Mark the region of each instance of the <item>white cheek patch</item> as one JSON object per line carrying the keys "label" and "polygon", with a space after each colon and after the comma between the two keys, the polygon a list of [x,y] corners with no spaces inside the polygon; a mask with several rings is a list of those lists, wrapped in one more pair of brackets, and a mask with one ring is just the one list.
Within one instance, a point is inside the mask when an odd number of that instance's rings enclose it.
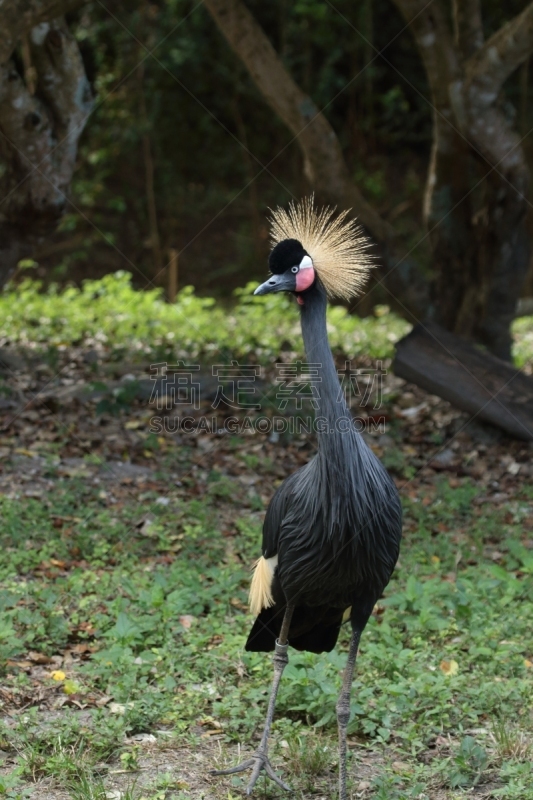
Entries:
{"label": "white cheek patch", "polygon": [[311,258],[307,255],[305,255],[299,265],[300,269],[312,268],[313,266],[313,262]]}

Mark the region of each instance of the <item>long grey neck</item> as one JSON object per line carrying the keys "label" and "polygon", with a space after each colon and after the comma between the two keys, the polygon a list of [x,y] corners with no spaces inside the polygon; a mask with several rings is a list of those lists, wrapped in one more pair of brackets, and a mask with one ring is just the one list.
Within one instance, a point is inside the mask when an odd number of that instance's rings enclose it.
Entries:
{"label": "long grey neck", "polygon": [[326,318],[327,298],[322,285],[316,284],[303,295],[304,303],[301,307],[301,325],[307,361],[316,375],[311,379],[315,387],[314,392],[318,407],[316,413],[319,452],[328,458],[336,461],[345,459],[362,440],[353,427],[351,415],[347,407],[328,340]]}

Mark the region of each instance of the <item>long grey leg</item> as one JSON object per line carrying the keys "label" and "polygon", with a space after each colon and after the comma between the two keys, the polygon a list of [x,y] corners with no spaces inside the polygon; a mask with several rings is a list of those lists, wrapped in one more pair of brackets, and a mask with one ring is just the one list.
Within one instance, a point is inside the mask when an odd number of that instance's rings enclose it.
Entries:
{"label": "long grey leg", "polygon": [[252,792],[261,770],[264,769],[270,778],[276,782],[283,789],[291,791],[290,787],[282,781],[274,772],[268,758],[268,743],[275,707],[278,689],[284,669],[288,662],[288,635],[294,606],[288,605],[285,612],[279,637],[276,641],[273,660],[274,668],[274,675],[265,724],[259,748],[251,758],[235,767],[223,770],[213,770],[210,774],[219,775],[224,775],[237,773],[253,767],[249,783],[246,791],[249,796]]}
{"label": "long grey leg", "polygon": [[338,725],[339,745],[339,800],[347,800],[347,730],[350,714],[350,697],[356,660],[361,633],[361,631],[354,629],[352,634],[347,662],[344,673],[342,688],[336,708]]}

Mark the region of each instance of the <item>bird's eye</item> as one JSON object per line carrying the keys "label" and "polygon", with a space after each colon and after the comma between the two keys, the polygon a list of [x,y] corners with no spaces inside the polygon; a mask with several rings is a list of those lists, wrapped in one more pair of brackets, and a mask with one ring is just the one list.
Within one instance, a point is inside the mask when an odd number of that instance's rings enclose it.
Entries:
{"label": "bird's eye", "polygon": [[294,266],[291,268],[291,272],[295,274],[299,271],[299,267],[298,266]]}

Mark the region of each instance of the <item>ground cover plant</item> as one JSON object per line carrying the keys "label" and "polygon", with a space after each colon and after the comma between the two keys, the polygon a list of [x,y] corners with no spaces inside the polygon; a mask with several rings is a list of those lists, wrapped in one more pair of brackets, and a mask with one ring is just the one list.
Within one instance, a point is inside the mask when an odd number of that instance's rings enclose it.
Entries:
{"label": "ground cover plant", "polygon": [[[130,273],[118,272],[97,280],[85,280],[81,288],[73,286],[61,291],[55,284],[45,292],[40,292],[40,283],[29,279],[0,294],[0,339],[34,347],[47,348],[83,342],[87,346],[107,346],[117,356],[122,352],[159,356],[165,353],[192,358],[228,352],[237,357],[254,352],[267,357],[278,353],[281,341],[300,342],[298,315],[288,313],[289,300],[279,294],[265,298],[253,297],[255,283],[235,292],[235,303],[228,307],[217,304],[213,298],[196,296],[192,287],[183,288],[174,304],[165,303],[161,289],[138,291],[132,287]],[[378,315],[362,319],[349,315],[343,307],[337,306],[329,310],[330,337],[332,346],[355,355],[364,354],[377,357],[392,356],[394,342],[409,330],[408,324],[399,317],[387,313],[387,324],[380,324]],[[388,307],[380,307],[385,314]]]}
{"label": "ground cover plant", "polygon": [[[237,763],[240,747],[251,747],[260,732],[271,674],[270,657],[242,650],[251,620],[246,605],[250,566],[258,554],[263,511],[278,482],[314,454],[312,435],[199,435],[150,431],[154,408],[135,392],[116,403],[121,387],[143,380],[155,343],[178,356],[205,356],[215,320],[226,349],[221,358],[255,352],[264,339],[264,366],[292,350],[279,350],[282,329],[295,349],[296,310],[267,305],[258,330],[257,306],[241,298],[238,311],[224,312],[189,293],[189,320],[196,339],[184,339],[168,305],[133,293],[123,275],[84,294],[57,295],[44,307],[39,294],[2,353],[0,512],[0,670],[0,798],[160,800],[242,796],[242,778],[211,778],[208,769]],[[365,434],[400,486],[405,512],[405,538],[398,567],[365,632],[353,691],[350,736],[352,797],[380,799],[532,798],[533,554],[531,449],[455,412],[449,405],[395,378],[386,372],[382,411],[387,426]],[[334,653],[320,656],[292,652],[281,686],[273,740],[273,760],[300,798],[334,796],[336,781],[335,707],[349,634],[345,630]],[[362,322],[333,309],[333,341],[340,362],[356,353],[361,367],[374,363],[364,355],[369,337],[387,368],[391,345],[403,326],[388,313]],[[257,794],[279,797],[276,787],[261,783]],[[192,415],[214,413],[209,397]],[[521,358],[530,361],[525,324]],[[78,388],[109,386],[102,403],[103,390],[84,393]],[[220,417],[235,411],[219,407]]]}

